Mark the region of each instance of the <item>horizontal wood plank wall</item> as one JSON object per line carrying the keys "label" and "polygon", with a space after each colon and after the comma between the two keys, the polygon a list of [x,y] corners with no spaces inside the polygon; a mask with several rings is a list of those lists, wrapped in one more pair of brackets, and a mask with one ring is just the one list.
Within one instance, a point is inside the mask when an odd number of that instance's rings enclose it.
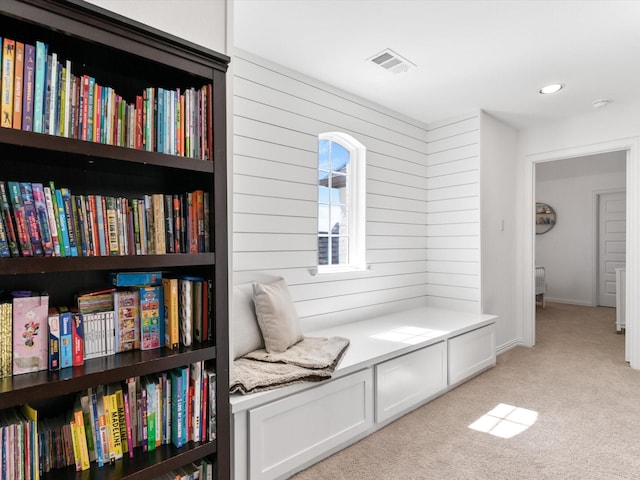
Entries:
{"label": "horizontal wood plank wall", "polygon": [[[233,60],[234,116],[234,197],[233,201],[234,219],[233,250],[234,283],[239,284],[253,280],[264,281],[281,275],[287,280],[305,331],[346,321],[357,320],[401,309],[426,305],[428,278],[427,267],[430,262],[447,260],[430,258],[427,240],[429,216],[438,212],[427,212],[427,133],[426,126],[243,52],[238,52]],[[367,148],[366,258],[371,270],[346,274],[312,275],[317,263],[317,151],[319,133],[338,131],[352,135]]]}
{"label": "horizontal wood plank wall", "polygon": [[427,282],[428,304],[432,306],[477,312],[481,310],[480,288],[481,284],[480,205],[480,114],[466,116],[428,126],[427,181]]}

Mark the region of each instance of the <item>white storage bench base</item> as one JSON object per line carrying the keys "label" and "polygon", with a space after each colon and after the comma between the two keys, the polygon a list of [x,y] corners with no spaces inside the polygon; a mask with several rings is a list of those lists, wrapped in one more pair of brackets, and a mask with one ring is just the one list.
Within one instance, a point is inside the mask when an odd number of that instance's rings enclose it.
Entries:
{"label": "white storage bench base", "polygon": [[495,365],[495,316],[475,314],[425,307],[304,333],[308,336],[342,336],[350,339],[350,346],[331,380],[315,383],[305,383],[250,395],[233,395],[231,399],[233,440],[233,479],[238,480],[266,480],[286,478],[354,442],[483,371]]}

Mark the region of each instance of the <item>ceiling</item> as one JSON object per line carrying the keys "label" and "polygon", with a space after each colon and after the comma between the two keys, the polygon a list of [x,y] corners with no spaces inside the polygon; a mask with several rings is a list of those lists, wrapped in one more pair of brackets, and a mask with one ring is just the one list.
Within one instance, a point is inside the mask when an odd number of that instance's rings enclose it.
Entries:
{"label": "ceiling", "polygon": [[[597,99],[612,99],[608,109],[640,101],[640,0],[536,0],[234,0],[234,43],[236,47],[423,122],[430,123],[481,109],[518,129],[531,127],[541,123],[597,111],[592,104]],[[388,47],[418,66],[406,72],[394,74],[367,60]],[[540,87],[553,82],[565,83],[566,88],[555,94],[543,96],[537,92]]]}

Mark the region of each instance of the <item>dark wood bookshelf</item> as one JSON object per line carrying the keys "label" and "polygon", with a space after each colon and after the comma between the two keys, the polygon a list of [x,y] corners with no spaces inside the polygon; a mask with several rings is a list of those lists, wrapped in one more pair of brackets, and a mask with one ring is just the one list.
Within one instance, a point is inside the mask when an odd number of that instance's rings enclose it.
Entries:
{"label": "dark wood bookshelf", "polygon": [[0,410],[30,403],[43,413],[60,410],[81,391],[99,385],[122,381],[129,377],[150,375],[203,360],[216,370],[216,442],[190,443],[180,448],[164,445],[149,453],[136,448],[134,459],[124,458],[100,469],[93,462],[89,471],[77,472],[71,467],[46,473],[41,479],[150,480],[203,457],[213,459],[216,470],[214,478],[226,480],[231,478],[231,436],[229,402],[228,251],[227,224],[226,79],[229,57],[79,0],[1,0],[0,5],[0,36],[31,44],[37,40],[49,44],[49,53],[57,51],[60,59],[71,60],[74,75],[92,75],[100,85],[113,87],[130,104],[145,87],[181,89],[213,84],[212,144],[208,161],[7,128],[0,128],[0,153],[4,181],[55,182],[56,187],[65,186],[78,195],[98,194],[135,198],[154,193],[184,193],[199,189],[209,192],[209,225],[210,253],[86,257],[0,258],[0,291],[19,290],[47,291],[50,306],[72,305],[76,293],[108,288],[106,272],[136,270],[195,275],[211,280],[213,287],[213,341],[177,349],[137,350],[85,361],[84,365],[53,372],[43,371],[0,379]]}

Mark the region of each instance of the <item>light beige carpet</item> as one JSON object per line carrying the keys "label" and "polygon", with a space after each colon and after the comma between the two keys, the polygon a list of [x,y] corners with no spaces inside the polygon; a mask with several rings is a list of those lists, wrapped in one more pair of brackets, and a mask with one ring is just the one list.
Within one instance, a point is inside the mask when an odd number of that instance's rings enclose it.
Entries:
{"label": "light beige carpet", "polygon": [[[640,479],[640,371],[632,370],[624,360],[624,335],[615,334],[615,309],[582,307],[547,302],[546,308],[537,310],[537,344],[534,348],[516,347],[499,356],[496,367],[295,476],[295,480],[327,479],[338,480],[432,479],[436,480],[459,479],[497,480],[540,479],[577,480]],[[500,403],[537,412],[537,421],[522,433],[508,439],[473,430],[469,426]]]}

